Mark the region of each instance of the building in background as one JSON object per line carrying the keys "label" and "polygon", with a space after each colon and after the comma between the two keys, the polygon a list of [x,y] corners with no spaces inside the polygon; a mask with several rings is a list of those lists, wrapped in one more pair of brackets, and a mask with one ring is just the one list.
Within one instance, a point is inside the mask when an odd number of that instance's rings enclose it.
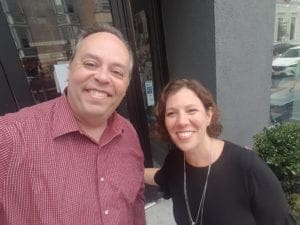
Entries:
{"label": "building in background", "polygon": [[270,112],[271,122],[294,121],[300,121],[300,72],[299,68],[300,52],[300,0],[294,0],[288,1],[286,0],[276,0],[276,6],[274,28],[272,75],[272,82],[270,100]]}
{"label": "building in background", "polygon": [[300,1],[295,1],[277,0],[276,3],[275,25],[274,28],[274,44],[279,43],[283,43],[300,44]]}
{"label": "building in background", "polygon": [[25,73],[30,86],[35,103],[38,103],[55,97],[60,94],[57,90],[54,77],[55,69],[54,65],[61,63],[66,63],[69,59],[74,48],[76,35],[82,27],[85,27],[95,22],[104,22],[112,24],[112,20],[109,3],[108,1],[94,0],[77,1],[71,0],[1,0],[2,5],[2,9],[5,15]]}

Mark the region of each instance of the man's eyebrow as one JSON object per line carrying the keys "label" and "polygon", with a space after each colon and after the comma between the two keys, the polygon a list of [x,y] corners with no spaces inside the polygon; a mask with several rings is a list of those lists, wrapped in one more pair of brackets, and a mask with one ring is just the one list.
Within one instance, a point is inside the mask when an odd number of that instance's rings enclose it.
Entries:
{"label": "man's eyebrow", "polygon": [[97,55],[90,53],[86,53],[82,55],[81,58],[82,59],[86,58],[90,58],[97,59],[97,61],[99,57],[97,57]]}
{"label": "man's eyebrow", "polygon": [[[91,53],[86,53],[84,54],[80,57],[81,59],[82,61],[82,59],[91,58],[98,61],[102,59],[100,58],[96,55]],[[126,70],[126,65],[118,62],[114,62],[110,64],[112,65],[110,66],[117,67],[118,67],[122,69]]]}
{"label": "man's eyebrow", "polygon": [[[92,53],[86,53],[82,55],[81,58],[81,59],[90,58],[97,60],[101,60],[101,58],[96,55]],[[110,64],[114,65],[112,66],[117,66],[119,67],[126,68],[126,65],[123,64],[118,62],[114,62]]]}

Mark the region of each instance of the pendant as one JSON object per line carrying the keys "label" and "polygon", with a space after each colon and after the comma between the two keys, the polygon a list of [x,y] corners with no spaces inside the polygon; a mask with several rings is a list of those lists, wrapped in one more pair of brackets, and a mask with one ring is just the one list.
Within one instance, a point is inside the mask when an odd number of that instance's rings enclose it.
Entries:
{"label": "pendant", "polygon": [[197,223],[193,222],[192,223],[191,225],[195,225]]}

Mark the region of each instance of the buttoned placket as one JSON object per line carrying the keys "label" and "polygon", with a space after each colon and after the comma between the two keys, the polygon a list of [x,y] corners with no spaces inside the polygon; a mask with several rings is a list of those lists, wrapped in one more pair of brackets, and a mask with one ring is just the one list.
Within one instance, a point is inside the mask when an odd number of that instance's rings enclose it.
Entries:
{"label": "buttoned placket", "polygon": [[[103,211],[103,213],[105,216],[109,215],[109,209],[105,208]],[[99,179],[101,184],[104,184],[105,180],[105,177],[101,176],[103,177],[99,177],[101,178]]]}
{"label": "buttoned placket", "polygon": [[[100,183],[99,181],[100,186],[103,186],[104,187],[106,179],[104,175],[103,174],[99,174],[99,179]],[[109,214],[109,210],[105,205],[104,208],[102,211],[102,212],[104,216],[108,216]],[[98,171],[101,171],[103,168],[102,169],[98,168],[97,167]],[[101,151],[101,146],[99,150]],[[100,165],[102,165],[101,163]],[[98,165],[99,167],[99,164]]]}
{"label": "buttoned placket", "polygon": [[[107,209],[104,210],[104,215],[108,215],[109,214],[109,210]],[[102,184],[105,180],[105,178],[104,177],[100,177],[100,181]]]}

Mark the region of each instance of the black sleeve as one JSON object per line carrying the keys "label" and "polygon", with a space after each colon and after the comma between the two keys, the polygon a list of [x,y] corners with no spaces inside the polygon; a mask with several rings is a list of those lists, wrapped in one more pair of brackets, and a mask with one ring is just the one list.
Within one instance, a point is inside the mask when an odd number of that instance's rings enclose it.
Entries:
{"label": "black sleeve", "polygon": [[296,223],[292,217],[283,191],[280,183],[276,176],[261,158],[260,159],[254,151],[251,158],[252,163],[250,168],[248,180],[250,187],[251,200],[252,210],[257,223],[257,225],[295,225]]}
{"label": "black sleeve", "polygon": [[155,181],[159,186],[164,198],[167,199],[171,198],[171,195],[169,187],[169,179],[171,174],[170,173],[173,159],[172,161],[172,159],[174,156],[174,152],[172,151],[170,151],[166,157],[163,165],[161,169],[155,174],[154,179]]}

